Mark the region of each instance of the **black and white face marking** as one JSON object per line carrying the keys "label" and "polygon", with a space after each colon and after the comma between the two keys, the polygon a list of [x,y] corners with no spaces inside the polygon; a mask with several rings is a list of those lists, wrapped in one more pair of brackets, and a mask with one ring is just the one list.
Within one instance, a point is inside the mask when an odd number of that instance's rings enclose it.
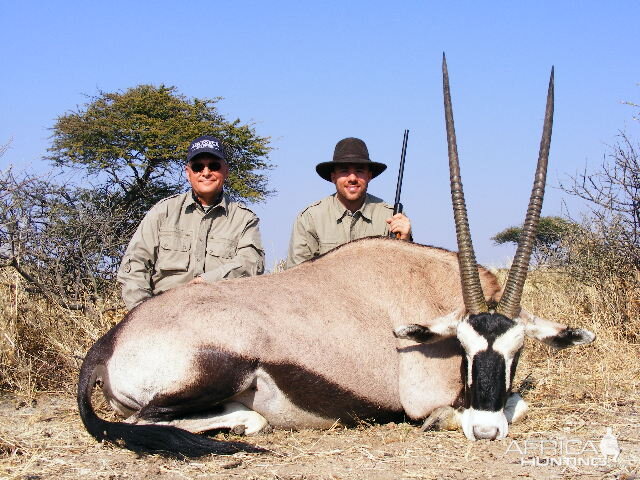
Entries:
{"label": "black and white face marking", "polygon": [[587,330],[579,328],[570,328],[563,324],[555,322],[535,316],[523,309],[516,320],[525,327],[525,335],[542,342],[557,349],[561,349],[577,345],[592,343],[595,339],[595,334]]}
{"label": "black and white face marking", "polygon": [[508,397],[520,352],[524,341],[524,328],[508,318],[499,314],[483,313],[469,316],[458,325],[457,336],[466,353],[465,409],[462,418],[462,425],[466,436],[472,440],[484,438],[493,439],[505,437],[508,429],[503,410]]}
{"label": "black and white face marking", "polygon": [[[485,313],[464,318],[460,311],[432,320],[428,326],[414,324],[398,326],[394,331],[395,337],[422,343],[429,343],[455,335],[466,352],[462,364],[465,387],[465,408],[460,419],[464,433],[470,440],[483,439],[503,439],[508,433],[507,415],[511,419],[522,417],[526,409],[526,403],[509,395],[525,335],[557,348],[563,348],[592,342],[596,338],[593,333],[584,329],[575,329],[533,315],[522,308],[518,317],[512,320],[502,315]],[[506,409],[510,397],[512,405]]]}

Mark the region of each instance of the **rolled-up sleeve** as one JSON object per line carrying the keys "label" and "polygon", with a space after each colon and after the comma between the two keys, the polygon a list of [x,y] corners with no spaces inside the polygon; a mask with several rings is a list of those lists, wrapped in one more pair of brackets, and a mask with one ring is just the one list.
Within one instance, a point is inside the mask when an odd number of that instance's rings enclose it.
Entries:
{"label": "rolled-up sleeve", "polygon": [[319,250],[318,240],[311,230],[309,221],[304,212],[299,215],[294,223],[289,246],[288,256],[286,264],[286,268],[290,268],[314,257]]}

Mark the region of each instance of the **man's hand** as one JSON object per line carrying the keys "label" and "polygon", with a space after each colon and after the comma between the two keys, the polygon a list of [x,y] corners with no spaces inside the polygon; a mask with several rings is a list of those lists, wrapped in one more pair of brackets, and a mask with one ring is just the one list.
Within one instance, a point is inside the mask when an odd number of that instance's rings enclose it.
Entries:
{"label": "man's hand", "polygon": [[409,218],[402,214],[398,213],[393,216],[387,219],[386,221],[389,225],[389,231],[395,234],[399,234],[399,240],[411,240],[411,224]]}
{"label": "man's hand", "polygon": [[189,285],[196,284],[202,284],[207,283],[204,279],[199,276],[197,277],[196,277],[188,283]]}

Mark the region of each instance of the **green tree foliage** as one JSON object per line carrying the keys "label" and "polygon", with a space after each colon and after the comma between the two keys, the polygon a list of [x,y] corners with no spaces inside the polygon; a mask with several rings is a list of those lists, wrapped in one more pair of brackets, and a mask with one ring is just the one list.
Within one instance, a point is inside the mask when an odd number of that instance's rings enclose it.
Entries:
{"label": "green tree foliage", "polygon": [[48,158],[57,167],[83,168],[86,174],[99,180],[119,206],[135,211],[137,219],[160,199],[168,195],[185,191],[186,183],[183,175],[184,161],[189,143],[200,135],[211,134],[221,139],[227,149],[230,167],[227,192],[234,198],[252,202],[262,201],[269,194],[266,175],[260,172],[270,168],[266,157],[270,150],[268,138],[258,136],[251,124],[242,124],[240,120],[228,121],[215,109],[219,99],[189,99],[177,92],[175,87],[141,85],[122,92],[111,93],[101,92],[87,104],[58,118],[53,128],[52,144]]}
{"label": "green tree foliage", "polygon": [[[14,268],[28,284],[28,291],[68,309],[94,310],[116,291],[115,276],[119,263],[133,231],[150,207],[165,196],[187,190],[189,186],[184,174],[184,161],[189,143],[198,136],[208,134],[217,136],[224,142],[230,168],[226,189],[233,198],[253,202],[263,201],[269,193],[265,171],[271,167],[268,163],[269,139],[256,134],[252,125],[226,120],[216,109],[217,99],[189,99],[177,93],[174,87],[142,85],[122,92],[112,93],[101,92],[87,104],[58,118],[53,128],[52,142],[47,159],[53,163],[54,170],[45,176],[17,173],[10,169],[0,173],[0,267]],[[0,147],[0,155],[6,154],[8,144]]]}
{"label": "green tree foliage", "polygon": [[[533,254],[532,255],[535,263],[539,264],[558,263],[564,255],[565,251],[563,244],[563,240],[569,236],[574,234],[579,230],[579,226],[575,223],[561,217],[554,216],[540,217],[535,239]],[[496,244],[513,243],[517,245],[519,241],[522,231],[522,227],[512,226],[495,235],[492,239]]]}

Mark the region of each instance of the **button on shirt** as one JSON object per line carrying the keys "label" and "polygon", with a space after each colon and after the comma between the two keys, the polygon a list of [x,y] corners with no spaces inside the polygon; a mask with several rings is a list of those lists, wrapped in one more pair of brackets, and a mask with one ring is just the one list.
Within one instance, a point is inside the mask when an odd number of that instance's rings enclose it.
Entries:
{"label": "button on shirt", "polygon": [[224,279],[262,274],[264,270],[264,254],[258,226],[259,220],[253,212],[241,203],[233,202],[225,194],[217,205],[205,209],[194,199],[192,192],[163,199],[147,213],[130,241],[119,270],[117,278],[122,287],[122,297],[129,310],[145,299],[179,285],[184,284],[199,276],[208,282]]}
{"label": "button on shirt", "polygon": [[288,268],[322,254],[340,245],[360,238],[373,236],[388,235],[389,230],[386,220],[393,215],[393,206],[370,194],[366,194],[365,201],[360,209],[352,213],[339,201],[335,193],[309,206],[298,215],[293,227],[286,268]]}

